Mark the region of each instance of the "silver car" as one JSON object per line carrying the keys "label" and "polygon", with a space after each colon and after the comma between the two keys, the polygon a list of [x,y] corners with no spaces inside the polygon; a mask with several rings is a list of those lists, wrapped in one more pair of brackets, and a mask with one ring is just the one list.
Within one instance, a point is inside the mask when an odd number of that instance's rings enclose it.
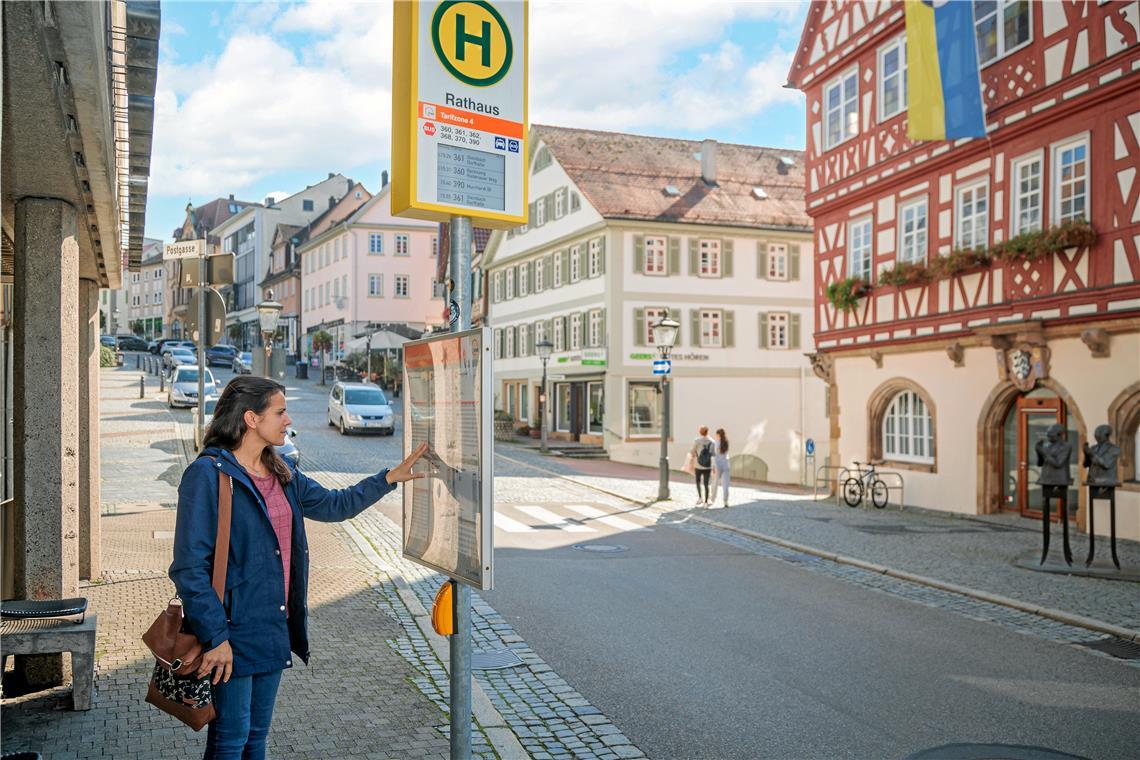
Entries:
{"label": "silver car", "polygon": [[169,370],[181,366],[193,366],[197,365],[197,359],[196,352],[189,349],[181,348],[176,348],[168,352],[164,352],[163,356],[163,360]]}
{"label": "silver car", "polygon": [[232,359],[231,366],[232,371],[236,374],[251,374],[252,356],[252,352],[240,352]]}
{"label": "silver car", "polygon": [[[196,406],[198,402],[198,375],[199,369],[196,365],[175,367],[172,371],[168,393],[168,404],[170,408]],[[204,378],[204,392],[207,396],[217,393],[215,380],[210,370],[206,368]]]}
{"label": "silver car", "polygon": [[388,435],[394,434],[395,422],[393,410],[382,390],[376,385],[370,383],[338,382],[333,385],[328,402],[328,425],[337,427],[342,435],[357,431],[371,432],[375,431]]}

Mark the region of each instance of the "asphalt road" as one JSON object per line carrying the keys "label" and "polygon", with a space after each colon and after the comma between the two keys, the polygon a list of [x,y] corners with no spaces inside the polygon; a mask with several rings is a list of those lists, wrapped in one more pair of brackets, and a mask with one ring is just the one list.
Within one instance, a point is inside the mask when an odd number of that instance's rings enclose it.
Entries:
{"label": "asphalt road", "polygon": [[[496,590],[482,595],[549,665],[611,719],[650,757],[668,760],[687,758],[901,758],[930,747],[967,742],[1031,745],[1089,758],[1135,758],[1140,744],[1140,670],[1075,648],[856,586],[698,535],[608,502],[584,504],[582,494],[559,497],[565,486],[532,476],[529,481],[497,476]],[[325,424],[325,388],[307,383],[287,396],[303,456],[307,449],[351,472],[372,471],[399,461],[402,431],[391,437],[343,437]],[[627,550],[609,555],[572,548],[580,544],[626,545]],[[381,501],[381,510],[399,523],[399,500]],[[614,527],[614,517],[642,528],[636,531]],[[217,369],[220,384],[230,374]]]}

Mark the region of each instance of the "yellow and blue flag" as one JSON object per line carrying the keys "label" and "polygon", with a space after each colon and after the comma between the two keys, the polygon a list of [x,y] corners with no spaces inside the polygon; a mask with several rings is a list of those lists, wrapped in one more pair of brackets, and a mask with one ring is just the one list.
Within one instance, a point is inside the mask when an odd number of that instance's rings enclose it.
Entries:
{"label": "yellow and blue flag", "polygon": [[915,140],[942,140],[969,137],[984,137],[986,133],[977,54],[972,2],[954,2],[950,0],[905,0],[907,41],[908,91],[908,138]]}

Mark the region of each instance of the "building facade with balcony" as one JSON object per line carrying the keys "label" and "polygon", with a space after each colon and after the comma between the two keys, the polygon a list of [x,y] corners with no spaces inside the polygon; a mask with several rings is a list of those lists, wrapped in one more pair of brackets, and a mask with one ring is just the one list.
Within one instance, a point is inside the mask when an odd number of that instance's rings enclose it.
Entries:
{"label": "building facade with balcony", "polygon": [[129,274],[127,315],[129,331],[148,340],[164,336],[164,324],[166,284],[166,266],[163,260],[163,244],[160,240],[148,238],[144,240],[142,264],[138,270]]}
{"label": "building facade with balcony", "polygon": [[[207,254],[212,255],[220,252],[220,239],[209,233],[227,219],[245,208],[258,204],[237,200],[231,195],[227,198],[218,198],[196,207],[188,203],[183,224],[172,232],[174,241],[206,239]],[[166,306],[165,323],[167,335],[174,338],[189,339],[188,326],[197,317],[188,313],[189,303],[195,289],[182,283],[184,271],[192,276],[192,281],[196,281],[198,262],[194,260],[175,259],[166,262]]]}
{"label": "building facade with balcony", "polygon": [[443,322],[444,288],[434,280],[439,250],[438,224],[391,215],[390,185],[385,185],[377,194],[345,216],[335,214],[314,229],[307,242],[297,249],[301,270],[301,292],[300,299],[303,355],[312,356],[311,337],[322,328],[334,337],[333,359],[344,353],[347,342],[370,330],[370,324],[404,325],[409,333],[421,333]]}
{"label": "building facade with balcony", "polygon": [[[1140,52],[1136,3],[1029,3],[1004,1],[973,4],[988,138],[922,142],[908,140],[905,19],[902,2],[812,4],[789,78],[807,97],[807,208],[815,227],[815,366],[831,392],[831,455],[834,462],[885,460],[885,468],[904,472],[908,504],[952,512],[982,515],[1005,510],[1040,517],[1041,499],[1034,446],[1051,424],[1064,424],[1073,447],[1070,501],[1081,529],[1088,524],[1089,505],[1078,458],[1098,425],[1111,424],[1122,450],[1118,518],[1122,535],[1140,538],[1140,483],[1137,479],[1140,410],[1140,181],[1137,177],[1140,133]],[[1097,502],[1096,531],[1107,532],[1107,505]]]}
{"label": "building facade with balcony", "polygon": [[805,479],[805,438],[826,442],[825,386],[813,375],[805,353],[812,350],[812,286],[810,221],[803,209],[803,157],[798,151],[660,138],[533,125],[528,226],[492,234],[481,264],[487,275],[487,322],[493,329],[496,405],[521,423],[537,427],[542,368],[535,346],[544,339],[552,343],[546,422],[550,438],[599,445],[615,460],[646,465],[658,463],[662,418],[660,383],[650,370],[657,355],[650,327],[668,313],[682,325],[672,356],[670,461],[679,468],[700,424],[727,430],[733,474],[754,479],[799,483]]}
{"label": "building facade with balcony", "polygon": [[222,289],[226,301],[228,339],[248,351],[261,343],[260,325],[255,306],[265,297],[259,284],[267,271],[273,238],[278,224],[305,225],[337,204],[340,199],[352,192],[356,183],[340,174],[330,172],[327,178],[283,199],[266,198],[265,204],[247,207],[224,221],[209,233],[221,240],[221,252],[235,254],[234,284]]}

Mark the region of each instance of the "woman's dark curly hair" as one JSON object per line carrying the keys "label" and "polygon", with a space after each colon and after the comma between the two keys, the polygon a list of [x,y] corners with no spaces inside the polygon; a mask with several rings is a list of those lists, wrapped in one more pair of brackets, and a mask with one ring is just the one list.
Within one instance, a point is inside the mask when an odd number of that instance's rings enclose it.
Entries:
{"label": "woman's dark curly hair", "polygon": [[[217,403],[213,417],[205,432],[203,448],[216,447],[232,451],[238,448],[247,430],[243,417],[245,412],[250,410],[259,415],[264,414],[274,394],[286,392],[285,386],[271,379],[245,375],[233,378],[224,389]],[[266,446],[261,455],[262,464],[275,476],[283,486],[289,482],[292,476],[290,468],[276,452],[273,446]]]}

